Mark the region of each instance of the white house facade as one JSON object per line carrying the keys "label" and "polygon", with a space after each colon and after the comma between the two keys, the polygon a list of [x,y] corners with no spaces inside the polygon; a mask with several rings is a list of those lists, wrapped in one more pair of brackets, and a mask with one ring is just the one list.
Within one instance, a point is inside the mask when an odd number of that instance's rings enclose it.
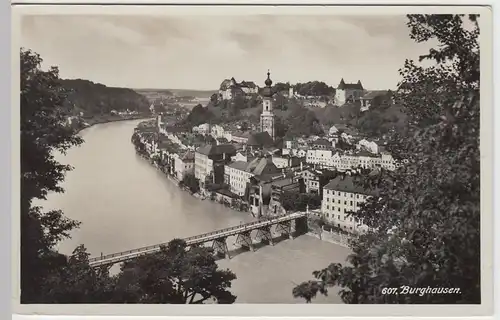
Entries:
{"label": "white house facade", "polygon": [[330,181],[323,189],[323,193],[321,210],[324,217],[328,222],[350,233],[359,233],[366,232],[369,228],[362,222],[352,216],[348,217],[348,213],[358,211],[361,204],[375,193],[363,189],[355,185],[351,176],[347,175],[341,175]]}

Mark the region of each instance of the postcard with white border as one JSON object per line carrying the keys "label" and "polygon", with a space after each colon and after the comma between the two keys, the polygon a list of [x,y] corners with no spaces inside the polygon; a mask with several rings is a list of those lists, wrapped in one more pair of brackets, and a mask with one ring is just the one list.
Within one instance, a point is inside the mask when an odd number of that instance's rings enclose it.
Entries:
{"label": "postcard with white border", "polygon": [[16,314],[70,315],[265,316],[489,316],[493,311],[492,224],[492,14],[487,6],[398,6],[106,5],[18,5],[12,8],[12,134],[13,307]]}

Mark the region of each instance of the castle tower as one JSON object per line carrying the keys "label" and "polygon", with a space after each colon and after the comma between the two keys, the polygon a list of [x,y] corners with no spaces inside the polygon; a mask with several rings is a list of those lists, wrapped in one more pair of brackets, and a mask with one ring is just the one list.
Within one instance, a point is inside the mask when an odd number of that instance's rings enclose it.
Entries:
{"label": "castle tower", "polygon": [[268,69],[267,77],[268,76],[265,82],[266,87],[263,88],[262,93],[263,105],[263,109],[262,113],[260,117],[260,122],[261,132],[268,132],[273,141],[275,140],[275,122],[274,115],[272,109],[273,108],[272,103],[272,98],[273,94],[271,84],[272,86],[272,81],[270,78],[270,73]]}

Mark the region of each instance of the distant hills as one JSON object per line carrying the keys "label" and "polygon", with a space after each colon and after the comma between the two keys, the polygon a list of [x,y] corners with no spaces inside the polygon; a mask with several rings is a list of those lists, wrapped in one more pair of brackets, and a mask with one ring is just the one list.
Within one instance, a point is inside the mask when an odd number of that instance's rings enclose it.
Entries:
{"label": "distant hills", "polygon": [[148,88],[144,89],[132,89],[140,94],[147,95],[154,95],[175,96],[182,97],[186,96],[200,98],[210,98],[211,94],[218,93],[218,90],[205,90],[183,89],[163,89]]}
{"label": "distant hills", "polygon": [[110,87],[87,80],[79,79],[62,79],[61,82],[66,99],[65,106],[69,114],[76,115],[82,112],[87,116],[110,114],[112,110],[121,111],[127,110],[141,112],[149,112],[149,103],[146,97],[131,89],[126,88]]}

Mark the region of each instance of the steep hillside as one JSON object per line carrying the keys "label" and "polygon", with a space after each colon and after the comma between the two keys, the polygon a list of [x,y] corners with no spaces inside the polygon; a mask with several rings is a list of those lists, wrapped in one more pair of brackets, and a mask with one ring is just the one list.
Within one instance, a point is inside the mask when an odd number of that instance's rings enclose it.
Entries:
{"label": "steep hillside", "polygon": [[369,136],[378,136],[387,132],[392,129],[398,130],[404,128],[407,122],[407,116],[404,112],[402,107],[398,105],[389,105],[377,107],[361,113],[359,105],[353,104],[347,104],[341,107],[329,106],[325,108],[311,108],[321,122],[323,124],[329,126],[336,124],[350,124]]}
{"label": "steep hillside", "polygon": [[107,87],[105,85],[86,80],[79,79],[71,80],[61,80],[64,92],[67,97],[67,102],[66,106],[70,114],[78,115],[81,111],[87,116],[106,114],[110,114],[111,110],[121,111],[127,110],[141,112],[149,112],[149,104],[147,99],[133,90],[125,88]]}

